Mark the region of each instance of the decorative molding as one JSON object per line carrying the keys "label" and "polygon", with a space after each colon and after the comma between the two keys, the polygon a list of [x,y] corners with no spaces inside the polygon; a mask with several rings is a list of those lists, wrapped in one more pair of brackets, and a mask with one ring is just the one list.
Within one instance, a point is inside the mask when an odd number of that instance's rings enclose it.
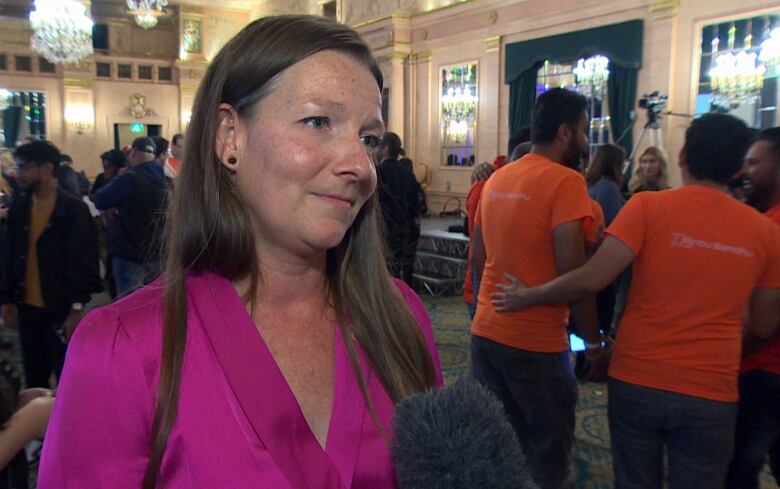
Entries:
{"label": "decorative molding", "polygon": [[393,18],[393,15],[387,15],[385,16],[379,17],[358,23],[351,26],[354,30],[360,28]]}
{"label": "decorative molding", "polygon": [[64,71],[74,73],[87,73],[91,74],[94,73],[94,69],[93,62],[89,61],[82,60],[75,63],[69,63],[64,66]]}
{"label": "decorative molding", "polygon": [[419,36],[421,40],[427,40],[429,34],[427,29],[421,29],[419,32]]}
{"label": "decorative molding", "polygon": [[405,52],[394,51],[389,58],[393,61],[398,61],[402,62],[405,61],[409,58],[410,54],[411,53]]}
{"label": "decorative molding", "polygon": [[129,116],[135,119],[141,119],[147,116],[157,116],[158,114],[146,104],[146,97],[140,94],[134,94],[130,96],[130,104],[118,115],[125,116]]}
{"label": "decorative molding", "polygon": [[497,36],[493,37],[487,38],[485,40],[486,53],[500,51],[501,43],[501,36]]}
{"label": "decorative molding", "polygon": [[414,65],[426,63],[430,63],[432,56],[432,51],[421,51],[423,52],[410,53],[410,64]]}
{"label": "decorative molding", "polygon": [[181,93],[184,94],[195,94],[197,91],[197,85],[192,85],[186,84],[184,85],[180,85],[179,88]]}
{"label": "decorative molding", "polygon": [[678,9],[680,5],[680,0],[659,0],[649,5],[649,12],[653,13],[655,19],[661,19],[670,17],[676,15]]}
{"label": "decorative molding", "polygon": [[488,21],[490,25],[496,24],[496,23],[498,19],[498,15],[497,11],[493,10],[495,11],[491,11],[488,16]]}
{"label": "decorative molding", "polygon": [[63,83],[64,87],[72,88],[71,87],[75,88],[92,89],[94,84],[93,80],[74,78],[64,78]]}

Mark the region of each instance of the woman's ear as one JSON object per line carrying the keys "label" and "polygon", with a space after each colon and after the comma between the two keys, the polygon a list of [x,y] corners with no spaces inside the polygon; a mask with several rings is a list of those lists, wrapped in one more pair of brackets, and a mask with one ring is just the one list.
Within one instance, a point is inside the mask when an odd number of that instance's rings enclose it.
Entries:
{"label": "woman's ear", "polygon": [[233,107],[226,103],[220,103],[218,111],[218,126],[215,144],[215,149],[216,155],[222,165],[232,173],[236,172],[240,163],[239,153],[240,149],[239,135],[240,131],[240,119],[237,113]]}

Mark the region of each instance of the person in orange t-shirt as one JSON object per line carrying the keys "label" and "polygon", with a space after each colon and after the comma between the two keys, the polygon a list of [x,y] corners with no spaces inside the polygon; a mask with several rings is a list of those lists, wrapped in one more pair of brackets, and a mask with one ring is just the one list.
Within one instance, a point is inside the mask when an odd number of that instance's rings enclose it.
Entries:
{"label": "person in orange t-shirt", "polygon": [[[498,312],[489,298],[504,282],[506,273],[519,275],[532,284],[542,283],[583,264],[586,260],[583,230],[594,218],[584,179],[575,168],[588,144],[587,100],[582,96],[564,89],[552,89],[539,97],[534,111],[531,152],[515,162],[496,171],[483,186],[472,237],[472,262],[474,277],[481,277],[477,310],[472,325],[471,355],[473,376],[499,397],[522,444],[531,474],[539,488],[550,489],[564,487],[569,476],[571,450],[573,441],[577,388],[570,361],[567,327],[569,310],[565,305],[543,306],[512,313]],[[601,355],[602,344],[595,312],[593,297],[572,306],[572,315],[590,346],[588,354],[593,360]]]}
{"label": "person in orange t-shirt", "polygon": [[[768,452],[776,481],[780,485],[780,433],[780,335],[762,341],[747,333],[743,347],[743,358],[739,382],[740,400],[734,454],[727,479],[726,489],[755,489],[759,487],[758,477]],[[753,203],[776,223],[780,225],[780,126],[760,132],[746,157],[746,167],[749,184],[749,201]]]}
{"label": "person in orange t-shirt", "polygon": [[[467,197],[467,233],[469,237],[473,236],[473,230],[478,204],[479,203],[482,189],[486,181],[495,170],[493,166],[487,162],[483,162],[475,167],[471,176],[472,185]],[[478,284],[474,283],[471,264],[472,251],[469,246],[467,261],[466,277],[465,275],[463,297],[468,309],[470,318],[473,319],[476,309],[476,304],[475,289],[478,289]]]}
{"label": "person in orange t-shirt", "polygon": [[491,298],[499,310],[532,310],[535,305],[568,302],[603,289],[633,262],[633,283],[612,358],[609,388],[609,420],[616,487],[661,488],[664,470],[663,453],[667,449],[670,489],[689,487],[723,488],[733,448],[738,399],[737,378],[739,372],[744,314],[748,310],[747,330],[763,339],[776,333],[780,306],[780,228],[770,220],[724,193],[725,185],[740,168],[751,136],[746,124],[730,115],[708,114],[691,123],[679,159],[685,185],[679,189],[634,195],[607,230],[607,238],[587,265],[540,286],[528,289],[518,280],[511,277],[509,286]]}

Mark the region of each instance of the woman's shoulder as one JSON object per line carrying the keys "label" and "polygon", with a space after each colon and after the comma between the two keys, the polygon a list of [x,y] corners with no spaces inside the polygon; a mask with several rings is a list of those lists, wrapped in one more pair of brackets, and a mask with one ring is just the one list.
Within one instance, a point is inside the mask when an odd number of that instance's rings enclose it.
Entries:
{"label": "woman's shoulder", "polygon": [[130,356],[134,356],[144,367],[148,374],[153,375],[159,360],[162,344],[162,287],[158,280],[108,305],[95,309],[85,316],[77,328],[69,345],[67,358],[69,362],[88,363],[96,363],[94,367],[101,368],[100,362],[121,362],[131,361]]}

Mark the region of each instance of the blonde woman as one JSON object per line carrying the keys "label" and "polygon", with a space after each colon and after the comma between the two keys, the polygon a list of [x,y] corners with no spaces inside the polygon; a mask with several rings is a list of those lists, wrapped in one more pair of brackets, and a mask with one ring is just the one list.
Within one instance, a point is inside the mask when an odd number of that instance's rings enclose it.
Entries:
{"label": "blonde woman", "polygon": [[639,159],[639,167],[635,171],[628,185],[629,194],[632,195],[639,192],[651,190],[662,190],[670,188],[668,184],[668,161],[664,152],[661,148],[654,146],[650,146],[643,151]]}

